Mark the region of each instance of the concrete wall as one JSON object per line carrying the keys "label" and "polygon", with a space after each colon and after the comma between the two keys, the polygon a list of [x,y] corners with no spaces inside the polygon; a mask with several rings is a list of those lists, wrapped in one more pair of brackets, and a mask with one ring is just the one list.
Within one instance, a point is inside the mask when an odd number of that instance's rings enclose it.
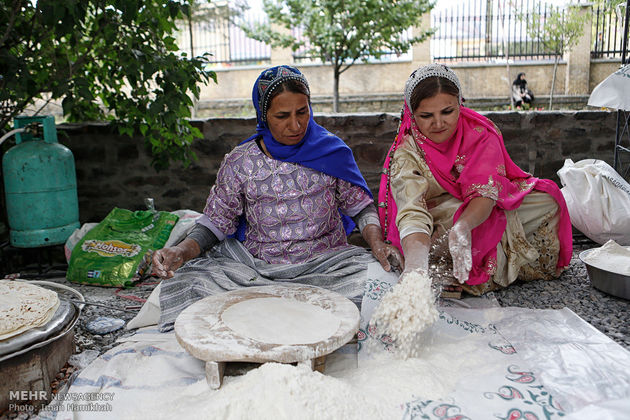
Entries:
{"label": "concrete wall", "polygon": [[[114,206],[133,210],[142,209],[144,197],[153,197],[159,210],[193,209],[200,212],[224,155],[255,130],[254,118],[224,118],[194,121],[205,137],[195,142],[193,148],[199,159],[186,169],[176,163],[168,170],[157,172],[151,167],[151,156],[141,137],[131,139],[114,134],[107,125],[58,125],[59,140],[73,151],[76,163],[81,222],[100,221]],[[502,112],[486,113],[503,131],[506,146],[514,161],[522,168],[542,177],[558,180],[556,173],[567,157],[576,161],[586,158],[599,158],[612,164],[616,117],[616,113],[601,111],[579,111],[575,112]],[[377,193],[381,166],[385,155],[395,136],[399,121],[397,114],[353,114],[323,115],[316,117],[318,122],[345,140],[352,149],[359,166],[373,192]]]}
{"label": "concrete wall", "polygon": [[[450,65],[460,79],[464,96],[471,106],[489,109],[493,107],[509,105],[509,96],[512,82],[520,72],[525,72],[528,85],[537,98],[536,106],[546,106],[551,89],[554,63],[549,61],[512,62],[508,68],[505,64],[479,63],[462,63]],[[356,64],[340,76],[340,107],[342,112],[398,112],[402,105],[402,94],[405,82],[412,71],[425,63],[405,62],[378,64]],[[251,103],[252,84],[265,66],[236,68],[225,71],[217,71],[218,84],[203,86],[197,114],[204,117],[243,116],[254,116],[254,110]],[[569,108],[580,109],[585,107],[588,97],[594,87],[619,68],[620,61],[599,59],[589,62],[588,70],[581,69],[585,80],[572,79],[567,83],[567,62],[561,61],[558,65],[554,87],[555,109]],[[298,66],[310,82],[313,105],[315,112],[332,112],[332,67],[323,65]],[[573,88],[573,81],[577,87]]]}

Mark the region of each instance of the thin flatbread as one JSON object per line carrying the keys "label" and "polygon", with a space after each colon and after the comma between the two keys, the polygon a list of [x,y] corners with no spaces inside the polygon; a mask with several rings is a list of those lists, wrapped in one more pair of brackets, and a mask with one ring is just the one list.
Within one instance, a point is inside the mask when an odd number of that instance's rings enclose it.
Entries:
{"label": "thin flatbread", "polygon": [[267,343],[293,345],[311,344],[326,340],[337,332],[341,320],[331,312],[313,304],[290,299],[270,297],[252,299],[239,302],[227,308],[221,315],[223,322],[232,330],[241,336],[253,339],[260,342]]}
{"label": "thin flatbread", "polygon": [[59,305],[59,299],[57,293],[48,289],[21,281],[5,280],[0,280],[0,341],[22,333],[27,330],[38,327],[47,323],[53,316]]}

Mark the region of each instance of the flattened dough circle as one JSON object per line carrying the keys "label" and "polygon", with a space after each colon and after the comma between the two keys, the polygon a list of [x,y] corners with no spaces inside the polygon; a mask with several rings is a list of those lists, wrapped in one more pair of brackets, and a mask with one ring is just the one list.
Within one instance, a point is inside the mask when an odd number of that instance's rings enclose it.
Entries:
{"label": "flattened dough circle", "polygon": [[336,333],[340,324],[340,319],[330,312],[316,305],[291,299],[270,297],[272,298],[259,298],[241,301],[229,307],[222,313],[221,317],[226,326],[241,336],[265,343],[294,345],[316,343],[327,339]]}
{"label": "flattened dough circle", "polygon": [[0,340],[7,339],[30,329],[46,324],[53,316],[59,305],[59,299],[57,293],[42,287],[22,281],[4,280],[0,280]]}

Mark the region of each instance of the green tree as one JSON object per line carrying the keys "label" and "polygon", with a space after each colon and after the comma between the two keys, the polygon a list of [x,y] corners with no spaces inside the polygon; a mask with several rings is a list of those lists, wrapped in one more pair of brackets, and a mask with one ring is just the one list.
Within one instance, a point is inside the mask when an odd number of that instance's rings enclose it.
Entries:
{"label": "green tree", "polygon": [[[366,61],[372,58],[378,58],[388,53],[403,54],[414,44],[424,40],[433,32],[428,30],[406,40],[402,36],[404,30],[418,24],[420,17],[434,6],[430,0],[263,0],[263,7],[271,23],[289,30],[284,32],[277,31],[269,24],[260,24],[243,28],[250,37],[277,47],[290,48],[295,51],[304,46],[305,54],[332,65],[334,79],[333,94],[333,111],[339,112],[339,76],[359,60]],[[300,40],[290,34],[290,29],[303,29],[304,39]]]}
{"label": "green tree", "polygon": [[565,9],[552,7],[544,13],[535,12],[531,12],[527,14],[522,13],[518,15],[519,19],[525,22],[528,34],[532,39],[540,41],[548,52],[554,55],[554,63],[551,88],[549,99],[549,109],[553,109],[553,97],[555,85],[558,63],[564,52],[570,52],[578,42],[584,31],[584,27],[588,16],[580,11],[579,6],[570,6]]}
{"label": "green tree", "polygon": [[81,0],[17,0],[0,3],[0,130],[7,130],[12,119],[22,113],[36,114],[42,110],[34,108],[38,101],[61,101],[64,115],[68,121],[109,121],[120,133],[131,136],[138,132],[145,138],[153,153],[153,165],[159,169],[167,166],[172,159],[188,164],[194,156],[189,146],[202,133],[188,122],[193,99],[199,97],[199,84],[216,78],[214,72],[206,70],[208,58],[180,56],[175,40],[176,20],[184,18],[190,11],[189,2],[166,0]]}

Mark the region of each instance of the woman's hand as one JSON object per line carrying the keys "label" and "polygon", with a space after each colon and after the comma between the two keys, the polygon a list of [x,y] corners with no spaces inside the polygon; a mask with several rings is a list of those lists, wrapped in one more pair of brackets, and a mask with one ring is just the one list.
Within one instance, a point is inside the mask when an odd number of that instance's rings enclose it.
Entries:
{"label": "woman's hand", "polygon": [[453,262],[453,274],[461,284],[468,280],[470,271],[472,267],[472,243],[471,234],[472,230],[488,219],[495,205],[495,201],[489,198],[483,197],[476,197],[471,200],[457,221],[449,231],[449,249]]}
{"label": "woman's hand", "polygon": [[160,249],[154,252],[152,259],[153,269],[153,273],[159,277],[164,278],[170,278],[174,276],[174,272],[182,266],[187,261],[198,256],[202,252],[196,241],[187,238],[176,246]]}
{"label": "woman's hand", "polygon": [[176,246],[167,248],[160,249],[154,252],[152,259],[154,274],[162,278],[169,278],[173,277],[175,271],[183,265],[184,261],[183,257],[184,253],[182,249]]}
{"label": "woman's hand", "polygon": [[403,275],[410,273],[411,271],[418,270],[428,273],[428,259],[430,247],[430,239],[428,235],[424,233],[416,232],[418,233],[413,233],[404,237],[401,242],[404,254],[406,257],[404,267]]}
{"label": "woman's hand", "polygon": [[372,224],[367,224],[361,232],[364,239],[368,244],[371,250],[373,255],[379,262],[385,271],[391,271],[392,266],[401,270],[404,265],[404,258],[397,248],[389,244],[387,244],[382,240],[381,229],[378,225]]}
{"label": "woman's hand", "polygon": [[371,249],[373,255],[379,262],[385,271],[391,271],[393,269],[401,271],[404,264],[404,258],[400,252],[396,247],[381,240],[377,240],[375,244],[372,244]]}
{"label": "woman's hand", "polygon": [[471,229],[465,220],[458,220],[449,232],[449,249],[453,262],[453,275],[461,284],[468,280],[469,274],[472,267],[471,240]]}

